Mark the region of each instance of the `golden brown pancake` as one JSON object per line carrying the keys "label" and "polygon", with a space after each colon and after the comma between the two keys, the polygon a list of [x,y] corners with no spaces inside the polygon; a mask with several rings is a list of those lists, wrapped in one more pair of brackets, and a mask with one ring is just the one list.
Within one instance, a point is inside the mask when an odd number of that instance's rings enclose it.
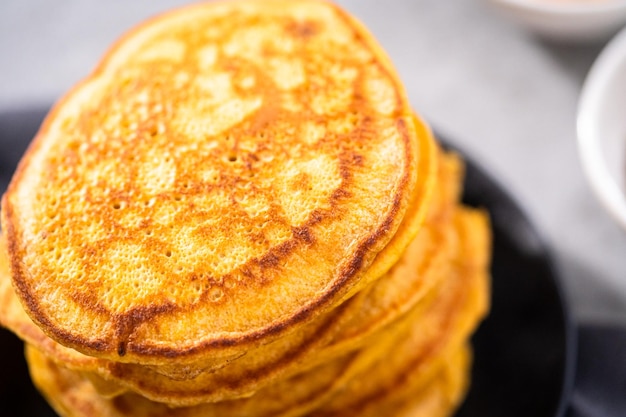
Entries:
{"label": "golden brown pancake", "polygon": [[[342,415],[378,415],[371,410],[380,410],[381,403],[387,407],[403,404],[416,392],[431,389],[430,383],[462,345],[488,307],[488,280],[486,272],[488,241],[485,218],[480,212],[461,210],[456,215],[456,224],[465,232],[471,232],[461,246],[455,266],[455,271],[440,289],[440,295],[431,309],[431,314],[417,315],[412,312],[403,319],[399,334],[378,339],[373,346],[345,359],[325,364],[311,372],[304,373],[260,391],[250,398],[174,409],[154,403],[132,394],[125,394],[114,399],[94,398],[93,402],[103,409],[97,415],[115,415],[121,410],[128,415],[142,415],[203,416],[293,416],[311,413],[321,416]],[[32,351],[28,356],[35,383],[49,398],[59,381],[47,381],[37,374],[42,372]],[[458,381],[454,393],[437,401],[441,409],[449,409],[457,403],[466,384]],[[49,400],[58,409],[63,409],[66,395],[57,395]],[[455,380],[466,381],[466,366],[458,366],[464,373]],[[84,384],[74,384],[73,390],[85,390]],[[73,405],[73,415],[81,415]],[[89,384],[90,390],[95,393],[93,386]]]}
{"label": "golden brown pancake", "polygon": [[[403,400],[416,391],[426,387],[432,377],[447,359],[450,353],[458,350],[465,342],[479,321],[489,310],[489,279],[487,271],[490,249],[490,238],[484,213],[469,209],[459,209],[455,216],[455,222],[462,235],[460,249],[453,273],[448,280],[448,287],[441,291],[448,296],[436,300],[435,308],[445,314],[426,315],[416,323],[402,343],[398,343],[394,348],[391,355],[388,355],[368,373],[376,377],[353,378],[350,383],[329,402],[311,415],[316,416],[376,416],[379,411],[379,399],[384,398],[386,402]],[[454,291],[454,282],[459,280],[465,283]]]}
{"label": "golden brown pancake", "polygon": [[[353,376],[366,370],[391,348],[395,340],[396,329],[401,329],[407,326],[408,320],[398,326],[391,326],[386,333],[377,343],[359,351],[349,353],[340,358],[323,364],[310,371],[276,383],[259,391],[253,397],[202,405],[198,407],[202,409],[201,415],[227,416],[281,416],[285,417],[302,415],[316,408],[347,383]],[[136,395],[130,394],[124,394],[135,401]],[[93,384],[94,378],[82,372]],[[108,389],[110,387],[100,384],[96,389],[104,387]],[[172,404],[168,404],[165,408],[169,409]]]}
{"label": "golden brown pancake", "polygon": [[[15,297],[4,296],[8,305],[16,305],[17,312],[4,319],[0,310],[0,321],[51,357],[71,369],[86,371],[101,393],[108,395],[118,394],[128,389],[141,393],[152,399],[181,405],[240,397],[262,388],[278,378],[284,378],[340,356],[351,350],[364,346],[370,339],[378,337],[386,325],[412,308],[438,280],[443,280],[457,244],[457,233],[451,225],[451,214],[458,197],[461,170],[459,158],[451,154],[441,154],[437,187],[426,224],[398,263],[389,273],[347,301],[343,305],[284,338],[260,347],[218,370],[214,369],[210,372],[182,367],[170,366],[180,374],[196,375],[193,381],[181,383],[163,377],[161,367],[138,366],[95,359],[55,344],[36,328],[21,309]],[[0,297],[7,291],[13,292],[8,283],[8,273],[3,267],[3,253],[0,251]],[[21,330],[30,324],[28,332]]]}
{"label": "golden brown pancake", "polygon": [[433,166],[426,143],[431,140],[429,130],[411,114],[403,88],[383,51],[363,27],[337,7],[323,1],[240,1],[203,3],[172,12],[145,23],[121,39],[92,74],[54,107],[23,159],[2,202],[2,224],[7,237],[14,287],[29,316],[55,341],[86,354],[115,361],[165,366],[175,357],[179,363],[236,356],[322,315],[386,271],[400,256],[423,220]]}
{"label": "golden brown pancake", "polygon": [[[33,380],[60,416],[65,417],[125,417],[131,415],[135,417],[197,417],[204,416],[202,406],[180,409],[171,409],[137,396],[128,395],[114,399],[107,399],[98,395],[89,381],[79,373],[59,366],[29,345],[26,352]],[[463,348],[450,357],[439,372],[430,382],[427,387],[415,391],[401,401],[390,401],[385,398],[379,398],[377,404],[379,414],[369,414],[374,416],[419,417],[440,417],[449,416],[460,401],[467,386],[467,376],[469,357],[469,349]]]}
{"label": "golden brown pancake", "polygon": [[[465,237],[458,253],[453,273],[437,289],[437,297],[425,308],[417,308],[392,326],[368,347],[359,352],[322,365],[315,369],[276,383],[261,390],[249,398],[202,405],[202,416],[221,415],[238,416],[253,415],[262,416],[299,415],[317,408],[330,398],[337,390],[342,389],[329,404],[320,408],[322,415],[340,410],[364,408],[372,398],[398,396],[403,392],[424,384],[438,371],[449,352],[457,349],[469,335],[488,307],[488,279],[486,274],[488,239],[485,220],[481,213],[464,210],[455,214],[455,222]],[[162,396],[171,386],[161,381]],[[185,387],[192,393],[194,388],[191,382]],[[407,369],[413,370],[408,378]],[[124,396],[134,398],[129,393]],[[375,374],[376,378],[366,377]]]}
{"label": "golden brown pancake", "polygon": [[449,357],[437,376],[425,386],[420,386],[419,390],[413,391],[409,390],[402,399],[397,399],[391,404],[385,404],[382,400],[379,404],[378,410],[371,410],[373,416],[385,415],[392,415],[396,417],[444,417],[453,415],[463,400],[470,384],[469,375],[471,360],[471,350],[468,346],[464,346]]}
{"label": "golden brown pancake", "polygon": [[[337,416],[346,417],[350,416],[369,417],[389,416],[398,417],[444,417],[453,415],[463,398],[469,385],[469,374],[471,358],[471,349],[467,346],[463,346],[455,351],[447,354],[442,360],[436,374],[426,382],[420,382],[410,381],[402,390],[401,395],[392,390],[383,391],[376,397],[368,400],[366,407],[349,408],[332,413],[321,412],[313,415],[326,417]],[[413,371],[409,370],[409,374],[416,373]]]}

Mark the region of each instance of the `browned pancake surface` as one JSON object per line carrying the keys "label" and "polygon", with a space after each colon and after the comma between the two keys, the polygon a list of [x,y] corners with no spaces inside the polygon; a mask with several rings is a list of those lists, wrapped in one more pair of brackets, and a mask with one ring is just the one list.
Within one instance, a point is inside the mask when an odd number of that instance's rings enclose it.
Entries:
{"label": "browned pancake surface", "polygon": [[263,340],[329,308],[359,286],[359,279],[396,231],[413,196],[416,180],[417,140],[413,121],[402,88],[382,51],[361,27],[334,6],[317,1],[239,1],[198,5],[153,20],[124,37],[89,78],[71,92],[51,113],[19,168],[3,202],[3,226],[6,231],[15,287],[30,316],[56,341],[89,354],[119,360],[158,364],[174,356],[199,354]]}

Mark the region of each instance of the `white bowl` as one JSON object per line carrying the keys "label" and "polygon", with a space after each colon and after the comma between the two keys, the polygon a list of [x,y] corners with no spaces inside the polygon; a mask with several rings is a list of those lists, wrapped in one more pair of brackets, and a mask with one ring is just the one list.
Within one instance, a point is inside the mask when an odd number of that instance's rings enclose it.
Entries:
{"label": "white bowl", "polygon": [[595,192],[603,204],[626,230],[626,29],[624,29],[607,45],[593,65],[585,81],[579,102],[577,124],[579,152],[584,170]]}
{"label": "white bowl", "polygon": [[506,14],[523,25],[543,36],[559,40],[582,41],[594,41],[606,38],[613,34],[626,23],[626,0],[489,0],[489,2],[501,9]]}

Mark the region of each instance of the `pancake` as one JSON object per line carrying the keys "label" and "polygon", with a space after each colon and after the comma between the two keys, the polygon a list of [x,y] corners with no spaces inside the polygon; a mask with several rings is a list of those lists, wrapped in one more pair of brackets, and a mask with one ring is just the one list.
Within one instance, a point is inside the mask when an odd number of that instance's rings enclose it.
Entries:
{"label": "pancake", "polygon": [[[5,294],[10,288],[8,276],[0,251],[0,297],[5,298],[7,306],[14,305],[15,312],[6,317],[0,310],[0,321],[56,361],[71,369],[86,371],[101,393],[107,396],[116,395],[130,389],[154,400],[183,405],[241,397],[260,389],[278,378],[285,378],[341,356],[347,352],[361,347],[377,336],[385,326],[412,308],[446,273],[457,244],[457,233],[451,225],[451,214],[458,199],[461,170],[460,160],[454,155],[441,153],[437,186],[426,223],[400,260],[389,273],[334,310],[285,338],[260,347],[218,370],[190,369],[173,364],[171,368],[177,371],[174,378],[181,381],[180,374],[194,375],[193,381],[180,383],[161,376],[162,368],[138,366],[95,359],[58,345],[45,336],[28,318],[15,298]],[[22,330],[30,325],[29,331]]]}
{"label": "pancake", "polygon": [[443,290],[445,294],[454,293],[436,300],[443,314],[427,315],[415,325],[401,343],[394,345],[393,355],[389,355],[368,373],[376,378],[355,378],[328,403],[311,415],[314,416],[377,416],[380,409],[379,401],[383,399],[385,403],[403,401],[417,391],[427,387],[431,379],[445,363],[451,354],[463,346],[481,318],[486,314],[489,308],[489,279],[487,271],[490,249],[490,237],[488,231],[486,218],[482,212],[464,208],[458,210],[455,216],[455,222],[462,235],[462,243],[453,273],[449,279],[451,286],[456,281],[465,282],[455,291]]}
{"label": "pancake", "polygon": [[[398,417],[444,417],[453,415],[456,410],[460,405],[470,385],[469,376],[471,361],[471,349],[467,346],[463,346],[448,359],[437,376],[424,387],[420,387],[416,392],[409,391],[404,398],[395,401],[391,404],[380,403],[379,410],[371,410],[375,413],[382,411],[387,415]],[[370,414],[376,417],[383,414]]]}
{"label": "pancake", "polygon": [[[481,213],[463,209],[455,213],[455,224],[461,229],[464,239],[456,259],[454,271],[437,289],[437,297],[424,309],[416,308],[392,326],[369,347],[340,359],[324,364],[313,370],[279,382],[260,391],[249,398],[182,408],[179,415],[195,415],[193,409],[200,408],[204,417],[225,415],[234,416],[291,416],[300,415],[318,408],[323,415],[336,413],[341,416],[345,409],[356,410],[369,405],[368,398],[379,398],[381,392],[393,392],[395,396],[401,397],[400,393],[426,383],[438,370],[450,352],[458,349],[488,309],[488,279],[486,274],[488,239],[485,220]],[[118,403],[134,403],[135,394],[124,394]],[[323,407],[318,407],[329,399],[335,393],[335,398]],[[169,387],[166,382],[161,388],[166,391]],[[193,393],[193,385],[187,385],[187,389]],[[375,374],[376,378],[365,377]],[[408,375],[406,369],[413,369]],[[391,356],[387,355],[391,351],[395,353]]]}
{"label": "pancake", "polygon": [[[199,407],[184,409],[169,409],[158,404],[149,402],[140,397],[127,396],[112,400],[99,396],[89,381],[80,374],[57,365],[32,347],[28,347],[26,352],[33,380],[53,407],[61,417],[124,417],[130,415],[137,417],[191,417],[200,416]],[[440,417],[449,416],[460,400],[467,386],[467,376],[469,351],[464,349],[452,356],[427,387],[416,392],[402,402],[389,404],[383,399],[378,402],[381,412],[378,416],[382,415],[392,417]]]}
{"label": "pancake", "polygon": [[[471,349],[467,346],[463,346],[445,357],[437,373],[426,383],[408,385],[404,390],[401,396],[392,391],[383,392],[373,400],[368,402],[368,407],[357,412],[351,409],[342,410],[335,415],[340,416],[377,417],[381,416],[402,417],[445,417],[453,415],[463,399],[469,386],[469,375],[471,360]],[[334,414],[321,414],[326,417],[330,417]]]}
{"label": "pancake", "polygon": [[422,223],[434,170],[422,150],[432,134],[411,113],[403,87],[381,48],[360,24],[331,3],[312,1],[252,1],[206,2],[169,13],[143,24],[120,40],[93,73],[55,106],[23,158],[2,202],[2,225],[7,237],[14,287],[29,316],[51,339],[88,355],[119,362],[166,366],[174,359],[180,364],[231,358],[295,329],[336,306],[392,267]]}
{"label": "pancake", "polygon": [[[406,288],[410,287],[403,300],[393,299],[394,309],[389,311],[379,308],[377,320],[360,319],[360,328],[352,332],[350,343],[339,329],[355,311],[363,310],[362,302],[380,295],[367,295],[371,290],[363,289],[355,294],[349,293],[340,309],[322,315],[302,328],[265,346],[258,346],[255,350],[256,358],[245,362],[252,356],[248,350],[240,367],[245,369],[245,379],[235,375],[241,375],[241,371],[234,371],[231,362],[245,355],[237,355],[224,362],[202,360],[183,367],[178,363],[149,366],[155,372],[177,380],[196,378],[201,372],[212,372],[230,365],[223,371],[231,374],[228,385],[230,392],[229,396],[240,395],[243,389],[257,389],[272,379],[266,378],[257,383],[249,378],[253,373],[258,378],[259,372],[250,369],[272,369],[273,378],[293,371],[295,367],[307,363],[309,367],[363,345],[366,337],[378,330],[401,310],[405,312],[427,292],[435,280],[430,278],[450,250],[450,231],[438,231],[436,238],[423,236],[446,221],[451,206],[459,199],[462,171],[462,162],[455,154],[442,152],[425,125],[415,116],[417,125],[424,130],[419,142],[419,161],[417,186],[411,203],[397,233],[376,257],[371,267],[366,271],[361,284],[389,288],[393,286],[390,277],[381,276],[388,275],[404,281]],[[422,262],[423,276],[410,275],[411,280],[399,276],[407,271],[389,271],[400,263],[416,267]],[[431,220],[430,231],[422,232],[421,245],[411,241],[422,228],[425,218],[430,214]],[[432,259],[419,252],[430,244]],[[323,355],[316,351],[318,347],[331,348]],[[266,355],[273,359],[271,363],[259,359]],[[375,280],[381,281],[384,285],[370,284]],[[310,361],[314,355],[319,359],[314,362]],[[401,256],[395,265],[390,263]],[[415,262],[409,262],[408,258],[413,258]]]}
{"label": "pancake", "polygon": [[[199,412],[203,416],[277,416],[286,417],[303,415],[318,407],[346,384],[351,378],[369,368],[383,355],[390,350],[396,338],[393,336],[410,323],[406,321],[389,328],[385,336],[371,346],[356,352],[352,352],[333,361],[325,363],[310,371],[276,383],[259,391],[252,397],[215,403],[174,409],[170,408],[172,404],[161,404],[157,406],[155,402],[151,407],[162,408],[174,414],[178,413],[194,415]],[[132,394],[123,394],[124,399],[113,399],[118,404],[128,401],[132,404],[151,403],[142,397]],[[98,379],[83,372],[72,371],[87,378],[92,383]],[[104,386],[107,390],[108,386],[101,384],[93,387],[97,391]],[[135,410],[129,410],[129,415],[135,415]],[[40,388],[45,392],[46,388]]]}
{"label": "pancake", "polygon": [[[440,296],[431,308],[431,313],[419,318],[413,313],[404,318],[400,333],[391,337],[379,339],[375,345],[346,359],[323,365],[311,373],[305,373],[258,393],[250,398],[174,409],[152,402],[134,394],[126,394],[109,400],[99,396],[91,383],[72,383],[68,390],[84,393],[70,396],[74,399],[85,396],[84,390],[90,390],[90,403],[103,409],[91,415],[176,416],[270,416],[274,415],[293,416],[308,413],[313,416],[354,415],[376,415],[382,403],[415,407],[414,401],[407,403],[414,393],[433,390],[431,382],[450,359],[464,344],[466,339],[488,308],[488,280],[486,272],[488,237],[486,230],[476,230],[487,225],[482,213],[462,209],[456,216],[456,224],[466,232],[471,231],[462,246],[465,250],[459,251],[455,272],[440,289]],[[69,401],[64,393],[50,394],[65,384],[57,380],[47,381],[40,376],[43,368],[54,367],[51,361],[44,367],[31,351],[28,356],[34,381],[57,409],[65,409],[63,403]],[[454,368],[463,369],[463,375],[456,378],[456,388],[452,394],[445,394],[441,387],[436,389],[439,400],[425,408],[430,409],[435,405],[441,409],[449,409],[458,402],[466,384],[465,365]],[[79,406],[66,406],[71,411],[68,415],[82,415]],[[87,380],[82,373],[68,370],[64,372]],[[349,372],[335,371],[337,366],[342,370],[347,362]],[[391,350],[395,355],[386,355]],[[376,378],[366,377],[376,374]]]}
{"label": "pancake", "polygon": [[[311,367],[362,346],[387,324],[408,311],[422,298],[443,274],[440,270],[446,266],[456,241],[456,237],[449,223],[450,212],[457,201],[461,174],[460,161],[457,156],[442,154],[439,158],[438,190],[435,195],[437,201],[429,207],[431,218],[421,230],[420,234],[404,253],[401,259],[387,274],[336,309],[286,337],[255,349],[221,369],[198,375],[206,369],[178,369],[175,375],[165,375],[178,380],[187,379],[185,374],[198,379],[192,384],[203,387],[205,401],[213,401],[241,395],[258,389],[275,379]],[[127,386],[134,390],[147,394],[147,390],[157,376],[151,373],[142,376],[146,367],[132,367],[122,364],[118,364],[101,375],[115,379],[124,379]],[[162,367],[155,368],[155,372],[163,373]]]}
{"label": "pancake", "polygon": [[[348,339],[348,330],[341,327],[355,311],[362,310],[362,300],[366,298],[367,290],[358,294],[338,311],[327,314],[290,336],[247,355],[238,370],[224,370],[231,375],[227,385],[214,393],[212,399],[240,396],[265,384],[286,372],[294,372],[299,363],[310,362],[309,367],[315,366],[311,359],[316,356],[318,346],[325,347],[326,353],[317,357],[335,357],[364,343],[359,340],[373,333],[394,317],[394,312],[407,309],[421,297],[433,283],[427,278],[433,274],[424,272],[429,268],[434,269],[445,259],[451,243],[450,231],[433,231],[437,224],[428,224],[415,243],[413,242],[399,263],[420,269],[414,264],[424,263],[421,275],[411,274],[406,278],[399,271],[394,271],[395,278],[381,279],[379,284],[370,285],[376,293],[372,296],[380,297],[394,288],[394,282],[404,282],[404,288],[387,297],[387,302],[394,307],[393,311],[380,306],[375,307],[376,300],[369,300],[365,314],[377,310],[377,318],[361,317],[355,330],[353,325]],[[119,378],[127,374],[124,364],[112,363],[87,356],[56,343],[45,335],[24,312],[11,286],[5,242],[3,236],[0,240],[0,299],[6,300],[0,308],[0,323],[28,342],[71,369],[97,372],[109,380]],[[435,158],[440,162],[428,164],[438,167],[437,183],[438,187],[428,208],[430,223],[435,215],[441,218],[457,200],[461,174],[460,160],[452,154],[442,154]],[[127,381],[126,385],[141,391],[142,380],[158,377],[155,373],[178,379],[196,378],[200,372],[214,371],[227,365],[231,360],[207,361],[185,366],[177,362],[170,365],[152,366],[145,370],[134,368],[132,373],[135,377],[135,383]],[[437,148],[432,139],[423,141],[424,151]],[[207,387],[216,380],[224,382],[224,378],[206,377],[203,386]],[[430,247],[429,255],[419,253]],[[258,370],[272,371],[263,375]],[[433,253],[432,248],[437,248],[437,253]],[[267,355],[265,362],[260,359]],[[145,377],[140,375],[147,370]]]}

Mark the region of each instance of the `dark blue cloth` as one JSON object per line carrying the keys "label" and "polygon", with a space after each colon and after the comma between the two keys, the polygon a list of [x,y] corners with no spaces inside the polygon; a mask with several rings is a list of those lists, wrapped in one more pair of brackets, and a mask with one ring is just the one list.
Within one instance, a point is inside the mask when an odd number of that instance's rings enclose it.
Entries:
{"label": "dark blue cloth", "polygon": [[579,327],[579,337],[577,367],[574,389],[570,402],[570,410],[566,417],[626,417],[626,327],[602,325],[587,325]]}

